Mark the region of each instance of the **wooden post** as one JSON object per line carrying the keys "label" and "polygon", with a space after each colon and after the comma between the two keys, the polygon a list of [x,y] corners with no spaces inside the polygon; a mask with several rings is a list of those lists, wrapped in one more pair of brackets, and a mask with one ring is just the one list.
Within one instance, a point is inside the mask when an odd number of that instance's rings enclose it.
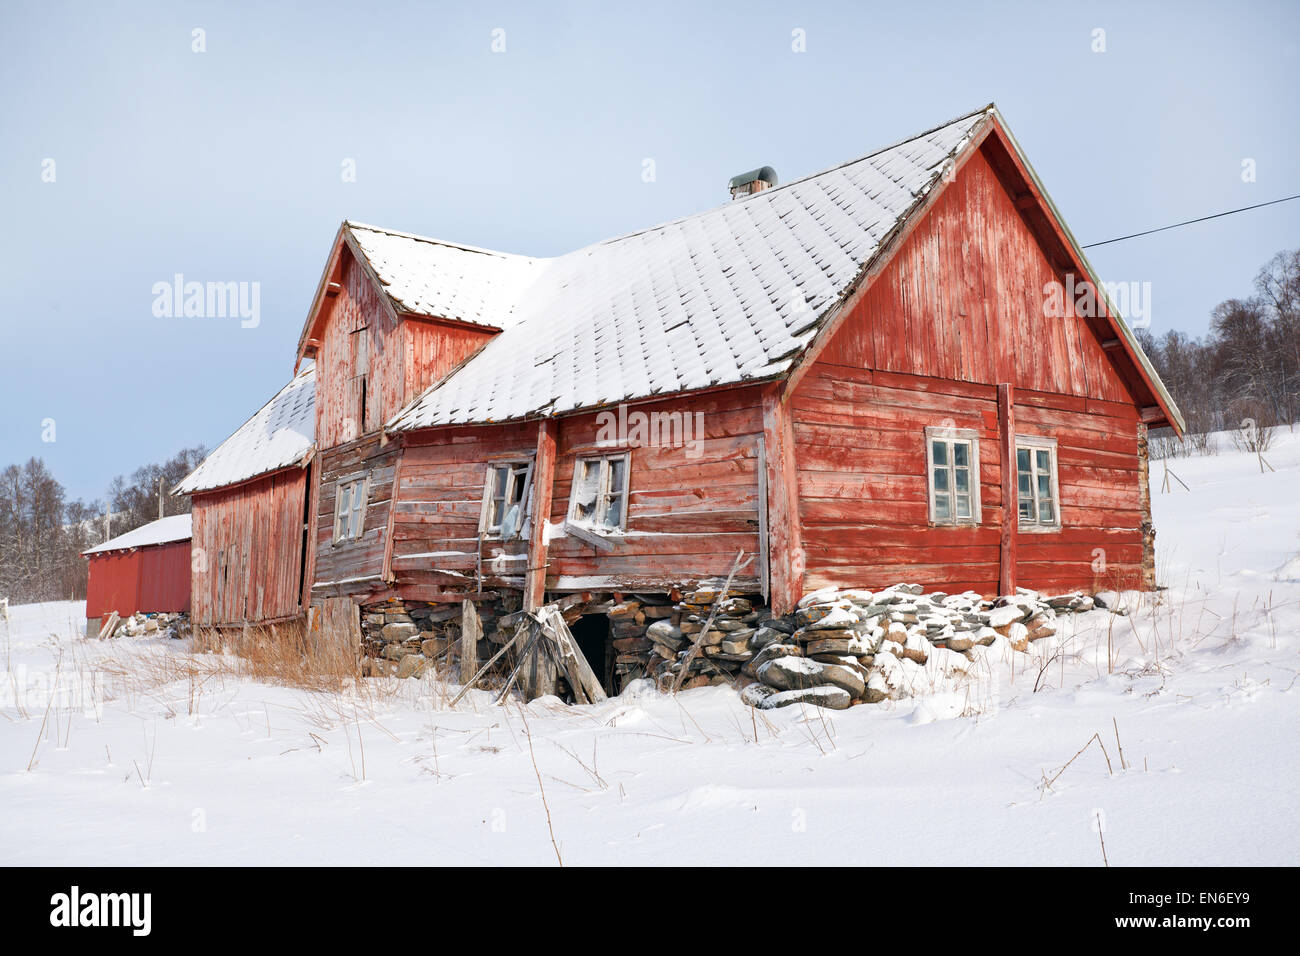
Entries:
{"label": "wooden post", "polygon": [[999,438],[1002,466],[1002,490],[1003,512],[999,556],[999,594],[1012,595],[1016,590],[1016,560],[1018,521],[1018,492],[1015,435],[1014,388],[1010,383],[1000,383],[998,389]]}
{"label": "wooden post", "polygon": [[767,508],[766,528],[768,537],[766,553],[770,569],[770,604],[773,614],[780,616],[793,611],[802,594],[805,557],[802,545],[796,466],[792,424],[788,407],[782,399],[779,383],[764,390],[762,402],[764,428],[763,443]]}
{"label": "wooden post", "polygon": [[474,604],[472,600],[464,600],[462,604],[462,620],[460,662],[461,685],[468,685],[477,669],[477,643],[482,634],[481,622]]}
{"label": "wooden post", "polygon": [[536,610],[543,602],[546,573],[546,556],[545,531],[551,508],[555,466],[557,423],[554,418],[546,418],[539,423],[536,455],[532,475],[532,518],[528,547],[523,606],[525,610]]}

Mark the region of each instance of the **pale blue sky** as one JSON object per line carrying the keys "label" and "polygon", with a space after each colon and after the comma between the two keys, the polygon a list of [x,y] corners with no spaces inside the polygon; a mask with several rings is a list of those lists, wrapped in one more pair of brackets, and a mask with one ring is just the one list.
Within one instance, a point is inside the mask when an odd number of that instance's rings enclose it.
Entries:
{"label": "pale blue sky", "polygon": [[[787,181],[838,163],[995,100],[1078,238],[1086,243],[1300,191],[1300,3],[813,3],[652,4],[216,3],[0,3],[0,186],[6,227],[0,240],[0,465],[43,456],[74,497],[99,498],[112,476],[199,442],[215,447],[289,378],[297,339],[334,232],[343,217],[511,252],[547,255],[720,204],[729,175],[768,163]],[[1106,280],[1152,283],[1153,330],[1205,331],[1209,309],[1226,297],[1247,294],[1257,268],[1278,249],[1300,247],[1300,201],[1095,250],[1091,258]],[[151,287],[179,272],[194,280],[260,282],[261,325],[243,330],[236,319],[155,318]],[[193,28],[206,30],[206,53],[191,52]],[[1092,30],[1106,30],[1106,53],[1092,53]],[[1256,182],[1241,181],[1242,159],[1256,160]],[[55,159],[56,182],[41,182],[42,160]],[[490,51],[494,28],[505,29],[506,52]],[[807,52],[790,49],[795,28],[806,30]],[[56,420],[57,441],[41,442],[45,418]],[[657,181],[641,181],[644,158],[655,159]],[[341,163],[356,161],[356,183],[342,182]]]}

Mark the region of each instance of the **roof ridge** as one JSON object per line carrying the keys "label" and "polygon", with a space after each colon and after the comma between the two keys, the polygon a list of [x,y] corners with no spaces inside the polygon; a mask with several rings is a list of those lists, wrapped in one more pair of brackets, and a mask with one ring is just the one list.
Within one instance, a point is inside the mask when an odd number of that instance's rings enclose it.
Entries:
{"label": "roof ridge", "polygon": [[[510,253],[377,226],[348,219],[344,223],[351,228],[359,228],[403,238],[507,258],[525,259],[542,264],[551,263],[594,247],[605,245],[652,232],[731,207],[736,201],[732,200],[703,210],[699,210],[656,224],[594,241],[555,256],[536,256],[519,253]],[[856,157],[811,173],[756,194],[749,200],[766,198],[798,184],[864,161],[909,142],[920,139],[947,127],[980,114],[996,111],[996,104],[991,103],[952,118],[913,135],[901,138]]]}
{"label": "roof ridge", "polygon": [[387,235],[459,249],[464,251],[505,258],[538,261],[553,257],[540,257],[485,248],[379,226],[345,218],[344,223],[349,229],[362,229]]}
{"label": "roof ridge", "polygon": [[[977,115],[997,111],[995,103],[990,103],[984,106],[955,117],[914,135],[901,138],[857,157],[819,170],[751,195],[744,202],[769,199],[776,194],[791,187],[865,161],[910,142],[917,140]],[[715,206],[623,234],[594,242],[555,258],[561,258],[586,249],[649,233],[734,206],[737,200],[729,200]]]}

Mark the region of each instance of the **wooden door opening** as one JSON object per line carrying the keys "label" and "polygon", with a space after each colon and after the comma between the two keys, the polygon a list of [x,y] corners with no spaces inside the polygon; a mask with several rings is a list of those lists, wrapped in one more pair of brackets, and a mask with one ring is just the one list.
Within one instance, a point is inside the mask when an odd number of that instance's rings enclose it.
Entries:
{"label": "wooden door opening", "polygon": [[608,695],[613,693],[611,686],[612,659],[610,655],[609,636],[610,632],[609,619],[604,613],[582,615],[570,628],[579,649],[585,657],[593,672],[601,682],[603,688]]}

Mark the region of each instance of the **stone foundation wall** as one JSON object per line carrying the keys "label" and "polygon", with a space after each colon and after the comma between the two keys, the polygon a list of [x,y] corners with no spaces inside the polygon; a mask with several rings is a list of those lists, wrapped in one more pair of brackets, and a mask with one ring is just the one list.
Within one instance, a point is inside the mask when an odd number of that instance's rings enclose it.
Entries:
{"label": "stone foundation wall", "polygon": [[[448,664],[459,659],[461,631],[461,604],[439,603],[393,600],[361,607],[361,621],[363,664],[363,676],[418,677],[433,664]],[[494,601],[476,603],[484,634],[493,634],[498,622],[519,609],[520,599],[518,592],[504,592]],[[485,662],[496,652],[489,638],[481,638],[477,644],[477,660]]]}

